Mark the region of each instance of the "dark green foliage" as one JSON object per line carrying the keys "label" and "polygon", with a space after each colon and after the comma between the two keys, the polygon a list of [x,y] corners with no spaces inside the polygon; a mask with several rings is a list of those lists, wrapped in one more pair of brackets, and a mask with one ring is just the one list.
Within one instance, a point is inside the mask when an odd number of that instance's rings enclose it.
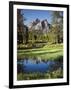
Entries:
{"label": "dark green foliage", "polygon": [[51,34],[55,34],[56,40],[57,38],[56,43],[63,43],[63,12],[61,11],[54,11],[52,14],[53,17],[52,18],[53,29],[55,29],[53,33]]}
{"label": "dark green foliage", "polygon": [[24,26],[24,35],[22,36],[24,36],[23,40],[26,45],[28,42],[29,35],[28,32],[28,28],[25,24]]}
{"label": "dark green foliage", "polygon": [[20,44],[24,42],[26,45],[28,42],[28,28],[25,24],[24,26],[24,21],[27,19],[24,18],[24,14],[22,13],[22,9],[18,9],[17,12],[17,40],[18,44]]}
{"label": "dark green foliage", "polygon": [[17,40],[18,44],[23,43],[23,27],[24,29],[23,25],[24,27],[23,22],[23,15],[21,13],[21,9],[18,9],[17,12]]}

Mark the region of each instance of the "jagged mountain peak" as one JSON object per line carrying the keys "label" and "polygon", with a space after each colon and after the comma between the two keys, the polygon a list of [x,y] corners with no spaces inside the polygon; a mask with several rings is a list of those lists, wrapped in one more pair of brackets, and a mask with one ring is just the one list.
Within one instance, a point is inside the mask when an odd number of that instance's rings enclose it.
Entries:
{"label": "jagged mountain peak", "polygon": [[30,23],[29,28],[31,30],[41,30],[43,33],[47,33],[49,30],[50,26],[49,25],[51,24],[49,24],[47,19],[41,20],[37,18],[38,19],[36,19]]}

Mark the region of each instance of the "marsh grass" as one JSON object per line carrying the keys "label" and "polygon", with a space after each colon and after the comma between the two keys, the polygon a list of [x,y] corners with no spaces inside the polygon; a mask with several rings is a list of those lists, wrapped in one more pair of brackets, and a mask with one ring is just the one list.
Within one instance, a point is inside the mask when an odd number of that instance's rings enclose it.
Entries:
{"label": "marsh grass", "polygon": [[63,71],[60,69],[50,72],[42,73],[39,72],[35,73],[18,73],[17,76],[17,80],[32,80],[33,78],[33,80],[37,79],[35,80],[40,79],[52,79],[63,78]]}

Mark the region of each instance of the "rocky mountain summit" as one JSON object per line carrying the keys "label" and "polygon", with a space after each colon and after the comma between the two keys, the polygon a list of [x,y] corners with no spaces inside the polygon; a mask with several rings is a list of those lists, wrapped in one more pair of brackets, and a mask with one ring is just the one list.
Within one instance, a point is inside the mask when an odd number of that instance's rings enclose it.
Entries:
{"label": "rocky mountain summit", "polygon": [[29,26],[29,28],[31,31],[34,30],[38,30],[44,33],[47,33],[49,30],[51,26],[48,22],[47,19],[45,19],[41,21],[37,18],[37,19],[31,22]]}

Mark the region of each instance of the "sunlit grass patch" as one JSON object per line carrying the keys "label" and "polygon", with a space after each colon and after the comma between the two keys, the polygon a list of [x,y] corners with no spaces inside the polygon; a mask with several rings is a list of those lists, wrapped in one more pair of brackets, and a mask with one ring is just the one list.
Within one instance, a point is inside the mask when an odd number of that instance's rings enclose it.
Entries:
{"label": "sunlit grass patch", "polygon": [[53,60],[61,56],[63,56],[63,44],[54,44],[52,45],[47,45],[42,48],[30,49],[22,50],[18,50],[17,52],[17,56],[18,58],[22,58],[23,59],[25,57],[31,58],[36,57],[40,57],[42,59],[46,59],[46,60],[50,59]]}

